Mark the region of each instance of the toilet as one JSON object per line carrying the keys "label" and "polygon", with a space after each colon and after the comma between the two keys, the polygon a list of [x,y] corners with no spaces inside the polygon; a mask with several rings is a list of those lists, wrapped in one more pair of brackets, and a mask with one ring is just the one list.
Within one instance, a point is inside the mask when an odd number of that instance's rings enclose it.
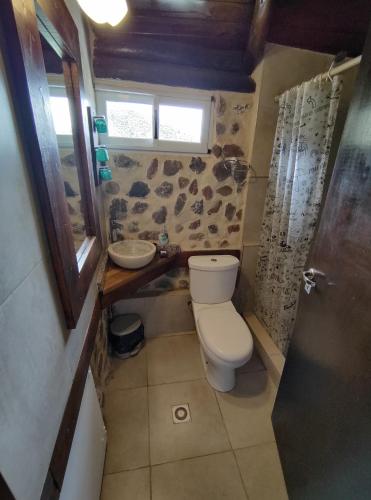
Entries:
{"label": "toilet", "polygon": [[253,350],[253,342],[251,333],[247,325],[238,313],[231,301],[235,286],[239,264],[239,260],[235,257],[230,255],[204,255],[189,257],[188,262],[190,273],[190,289],[194,318],[200,343],[202,359],[208,381],[212,387],[221,392],[231,391],[235,384],[235,370],[246,363],[251,357]]}

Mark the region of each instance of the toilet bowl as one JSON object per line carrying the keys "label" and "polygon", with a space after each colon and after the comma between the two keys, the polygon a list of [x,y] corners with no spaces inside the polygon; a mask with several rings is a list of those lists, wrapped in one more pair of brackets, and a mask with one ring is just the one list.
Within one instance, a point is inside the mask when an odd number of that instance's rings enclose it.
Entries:
{"label": "toilet bowl", "polygon": [[192,306],[199,340],[201,349],[201,355],[207,379],[212,387],[221,392],[226,392],[232,390],[235,384],[235,369],[245,364],[251,357],[253,350],[253,343],[251,334],[248,327],[240,315],[238,314],[231,301],[214,305],[192,302]]}
{"label": "toilet bowl", "polygon": [[230,300],[234,289],[239,262],[237,258],[227,255],[217,256],[197,256],[189,258],[190,278],[190,286],[193,312],[200,344],[202,359],[208,381],[212,387],[219,391],[224,392],[230,391],[235,386],[235,369],[245,364],[251,357],[253,350],[253,342],[250,330]]}

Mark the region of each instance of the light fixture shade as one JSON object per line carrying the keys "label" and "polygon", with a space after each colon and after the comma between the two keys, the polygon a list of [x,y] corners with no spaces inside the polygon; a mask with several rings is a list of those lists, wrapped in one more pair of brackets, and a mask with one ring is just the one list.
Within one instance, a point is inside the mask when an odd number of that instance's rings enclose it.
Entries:
{"label": "light fixture shade", "polygon": [[82,10],[95,22],[101,24],[105,23],[109,23],[111,26],[115,26],[124,18],[128,11],[126,0],[77,0]]}

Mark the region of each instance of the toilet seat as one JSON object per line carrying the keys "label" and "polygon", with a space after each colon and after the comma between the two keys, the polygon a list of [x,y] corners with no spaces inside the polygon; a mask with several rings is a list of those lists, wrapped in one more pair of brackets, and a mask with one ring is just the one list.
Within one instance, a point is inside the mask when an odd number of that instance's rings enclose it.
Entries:
{"label": "toilet seat", "polygon": [[197,321],[199,329],[200,339],[205,348],[209,351],[221,361],[225,363],[242,364],[246,362],[250,356],[253,348],[253,343],[251,334],[247,325],[235,309],[210,307],[200,310]]}

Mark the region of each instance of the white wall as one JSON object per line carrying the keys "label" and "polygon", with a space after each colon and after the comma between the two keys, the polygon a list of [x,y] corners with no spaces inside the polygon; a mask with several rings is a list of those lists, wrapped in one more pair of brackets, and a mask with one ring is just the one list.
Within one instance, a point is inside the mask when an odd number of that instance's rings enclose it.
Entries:
{"label": "white wall", "polygon": [[[3,60],[0,53],[0,101],[2,132],[0,136],[0,176],[0,369],[0,469],[17,500],[36,499],[40,497],[63,413],[79,358],[85,333],[90,320],[96,294],[95,279],[91,286],[76,329],[68,331],[65,325],[40,215],[18,133],[11,97],[11,91],[7,84]],[[83,44],[84,79],[90,97],[94,99],[86,49]],[[81,18],[73,0],[68,0],[75,21],[80,27],[80,40],[83,35]]]}

